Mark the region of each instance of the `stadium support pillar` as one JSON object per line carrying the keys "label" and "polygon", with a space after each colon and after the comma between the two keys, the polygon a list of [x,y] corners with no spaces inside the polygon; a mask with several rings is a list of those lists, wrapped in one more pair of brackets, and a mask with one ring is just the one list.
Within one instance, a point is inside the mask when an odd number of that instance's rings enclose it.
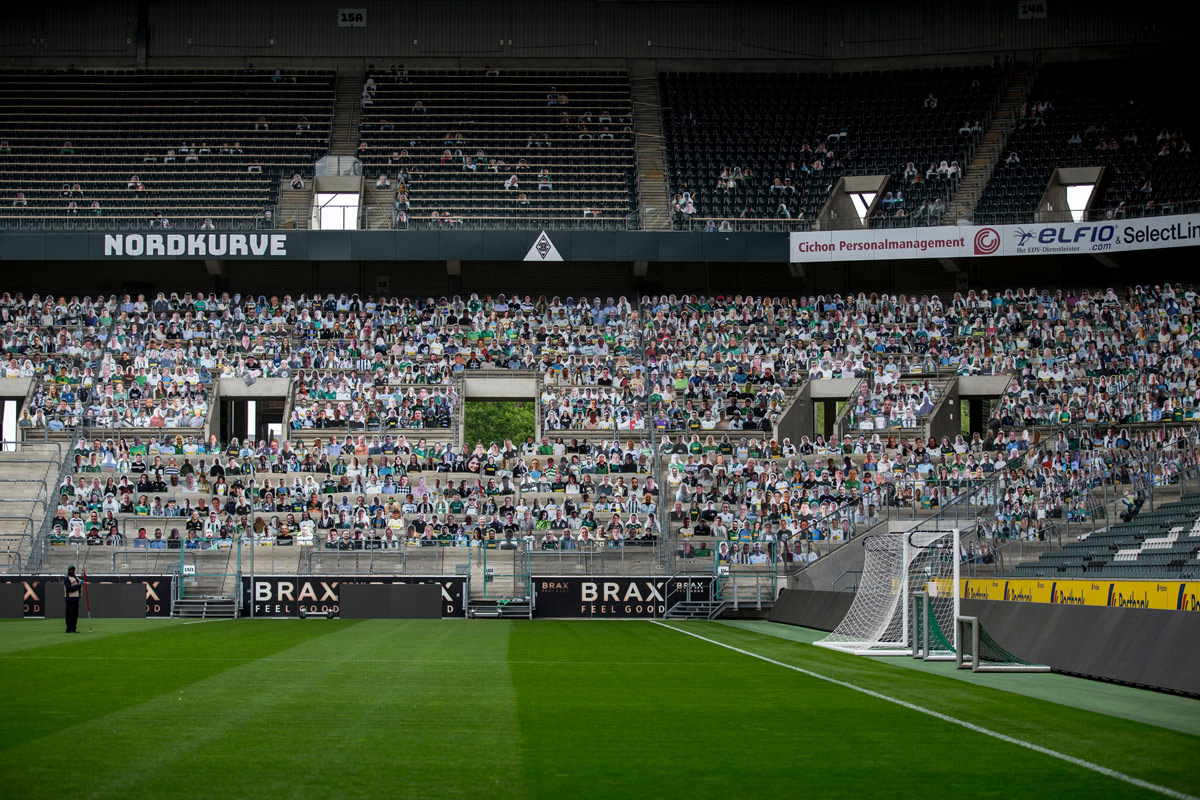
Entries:
{"label": "stadium support pillar", "polygon": [[457,276],[462,274],[461,261],[457,260],[446,260],[447,276]]}
{"label": "stadium support pillar", "polygon": [[1116,269],[1119,265],[1117,261],[1113,256],[1099,253],[1092,253],[1093,258],[1103,266],[1109,269]]}
{"label": "stadium support pillar", "polygon": [[226,269],[225,261],[217,260],[206,260],[205,263],[208,274],[219,277],[225,275]]}
{"label": "stadium support pillar", "polygon": [[789,263],[789,269],[790,275],[794,278],[802,279],[806,277],[805,265],[802,263]]}
{"label": "stadium support pillar", "polygon": [[647,276],[648,272],[648,262],[644,261],[635,261],[633,264],[633,277],[643,278]]}
{"label": "stadium support pillar", "polygon": [[938,261],[947,272],[954,273],[960,272],[960,260],[952,258],[939,258]]}

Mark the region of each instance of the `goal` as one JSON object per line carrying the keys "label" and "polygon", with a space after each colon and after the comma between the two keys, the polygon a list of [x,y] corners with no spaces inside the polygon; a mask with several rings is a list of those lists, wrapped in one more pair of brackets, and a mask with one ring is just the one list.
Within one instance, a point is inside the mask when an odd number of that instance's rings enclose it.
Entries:
{"label": "goal", "polygon": [[954,622],[958,640],[961,644],[957,651],[956,660],[957,669],[970,669],[974,672],[1048,672],[1052,669],[1048,666],[1031,663],[1012,654],[993,640],[976,617],[957,616]]}
{"label": "goal", "polygon": [[916,531],[894,534],[875,534],[864,539],[864,566],[857,593],[846,615],[832,633],[814,643],[820,646],[861,655],[911,655],[915,652],[912,598],[924,593],[922,620],[928,620],[928,632],[941,631],[944,645],[933,636],[933,658],[952,658],[957,648],[955,619],[959,616],[960,590],[960,534],[958,529]]}
{"label": "goal", "polygon": [[927,590],[912,595],[909,618],[910,622],[910,637],[913,658],[928,661],[955,661],[957,652],[953,643],[954,631],[944,630],[937,614],[937,596],[931,596]]}

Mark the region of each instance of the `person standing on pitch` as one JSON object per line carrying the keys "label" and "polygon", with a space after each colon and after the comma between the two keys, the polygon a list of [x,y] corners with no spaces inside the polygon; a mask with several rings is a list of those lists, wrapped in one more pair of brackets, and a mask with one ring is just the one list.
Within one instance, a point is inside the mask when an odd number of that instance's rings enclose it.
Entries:
{"label": "person standing on pitch", "polygon": [[75,573],[74,565],[68,567],[67,575],[64,577],[66,633],[77,633],[76,629],[79,613],[79,608],[82,583]]}

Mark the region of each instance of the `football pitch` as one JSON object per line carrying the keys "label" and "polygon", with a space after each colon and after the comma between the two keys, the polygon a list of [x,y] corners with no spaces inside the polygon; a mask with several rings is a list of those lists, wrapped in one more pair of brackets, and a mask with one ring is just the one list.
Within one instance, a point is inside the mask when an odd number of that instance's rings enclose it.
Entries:
{"label": "football pitch", "polygon": [[94,632],[65,637],[60,621],[13,621],[0,624],[0,784],[4,797],[190,798],[365,797],[737,797],[770,796],[908,797],[1187,797],[1200,794],[1200,701],[1055,675],[971,675],[906,659],[867,659],[812,647],[813,632],[763,622],[262,620],[258,621],[97,620]]}

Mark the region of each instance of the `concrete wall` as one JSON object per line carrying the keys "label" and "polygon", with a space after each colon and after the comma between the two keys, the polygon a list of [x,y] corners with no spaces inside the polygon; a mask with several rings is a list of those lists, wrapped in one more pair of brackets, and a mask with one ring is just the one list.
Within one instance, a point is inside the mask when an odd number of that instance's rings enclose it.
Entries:
{"label": "concrete wall", "polygon": [[28,394],[32,380],[31,378],[0,378],[0,398],[10,399],[15,398],[19,398],[23,400]]}
{"label": "concrete wall", "polygon": [[834,589],[834,583],[846,572],[862,571],[864,560],[863,542],[866,537],[860,536],[850,541],[807,567],[788,580],[788,589],[805,589],[829,591]]}
{"label": "concrete wall", "polygon": [[816,400],[831,399],[846,400],[861,381],[857,378],[843,378],[839,379],[824,379],[810,381],[811,389],[811,399]]}
{"label": "concrete wall", "polygon": [[997,376],[959,376],[958,381],[958,393],[960,397],[973,397],[977,396],[996,397],[1004,394],[1012,378],[1008,375],[999,375]]}
{"label": "concrete wall", "polygon": [[529,377],[472,377],[468,375],[463,380],[463,399],[476,400],[491,400],[496,401],[505,400],[531,402],[538,396],[538,385],[537,378],[531,374]]}
{"label": "concrete wall", "polygon": [[934,413],[929,420],[929,435],[939,441],[944,436],[949,436],[952,441],[955,436],[961,434],[961,427],[962,423],[959,406],[959,396],[958,379],[956,378],[950,382],[944,398],[939,398],[939,402],[935,407]]}
{"label": "concrete wall", "polygon": [[786,438],[798,444],[803,436],[813,437],[814,433],[815,416],[811,395],[812,381],[806,381],[791,404],[782,414],[775,427],[774,434],[776,439],[781,442]]}
{"label": "concrete wall", "polygon": [[268,398],[281,397],[285,398],[289,396],[291,389],[291,378],[260,378],[248,387],[243,379],[226,377],[220,379],[219,393],[221,398],[228,399],[258,400]]}

